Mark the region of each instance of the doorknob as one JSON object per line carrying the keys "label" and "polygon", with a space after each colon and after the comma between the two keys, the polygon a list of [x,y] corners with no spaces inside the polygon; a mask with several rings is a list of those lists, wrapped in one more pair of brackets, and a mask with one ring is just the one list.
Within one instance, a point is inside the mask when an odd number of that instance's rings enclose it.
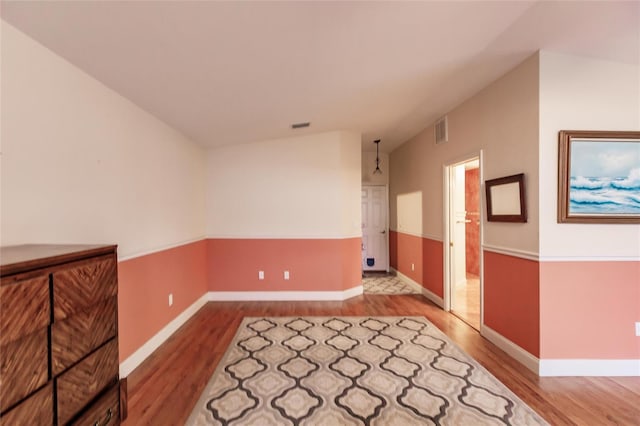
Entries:
{"label": "doorknob", "polygon": [[386,233],[386,230],[384,230],[379,233],[384,234]]}

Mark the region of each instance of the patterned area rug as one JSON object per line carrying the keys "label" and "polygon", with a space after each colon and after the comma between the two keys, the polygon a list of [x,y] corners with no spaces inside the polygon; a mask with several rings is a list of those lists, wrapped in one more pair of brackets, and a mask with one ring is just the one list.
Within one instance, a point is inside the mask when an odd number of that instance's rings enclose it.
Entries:
{"label": "patterned area rug", "polygon": [[254,425],[258,426],[295,425],[333,426],[346,425],[528,425],[547,424],[542,419],[493,376],[460,349],[432,324],[422,317],[271,317],[267,318],[245,318],[233,340],[188,420],[187,425]]}
{"label": "patterned area rug", "polygon": [[406,283],[393,275],[387,275],[378,274],[374,275],[366,275],[363,279],[363,287],[364,293],[373,294],[399,295],[400,294],[421,294],[420,290],[411,285]]}

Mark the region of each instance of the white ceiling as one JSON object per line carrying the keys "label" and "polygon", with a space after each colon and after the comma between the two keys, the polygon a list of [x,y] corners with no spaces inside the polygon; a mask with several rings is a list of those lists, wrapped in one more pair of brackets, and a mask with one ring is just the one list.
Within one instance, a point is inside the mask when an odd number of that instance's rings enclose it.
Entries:
{"label": "white ceiling", "polygon": [[[34,1],[2,1],[2,18],[201,145],[217,146],[340,129],[362,132],[364,150],[376,150],[372,140],[381,138],[380,151],[392,150],[540,48],[638,64],[640,55],[640,2],[431,1],[424,2],[286,2]],[[293,131],[289,124],[311,120],[311,128]]]}

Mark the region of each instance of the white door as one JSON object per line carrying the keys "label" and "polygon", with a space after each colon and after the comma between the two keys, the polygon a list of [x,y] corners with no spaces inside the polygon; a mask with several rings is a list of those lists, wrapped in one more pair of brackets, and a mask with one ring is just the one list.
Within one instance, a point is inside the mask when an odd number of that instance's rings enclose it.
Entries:
{"label": "white door", "polygon": [[377,271],[388,270],[388,240],[387,217],[387,189],[383,186],[362,186],[362,256],[363,270],[368,271]]}
{"label": "white door", "polygon": [[453,225],[453,251],[452,255],[453,263],[453,283],[457,286],[466,285],[466,222],[465,199],[465,166],[462,164],[455,167],[455,176],[453,184],[453,198],[452,196],[453,206],[452,210],[454,214],[452,219]]}

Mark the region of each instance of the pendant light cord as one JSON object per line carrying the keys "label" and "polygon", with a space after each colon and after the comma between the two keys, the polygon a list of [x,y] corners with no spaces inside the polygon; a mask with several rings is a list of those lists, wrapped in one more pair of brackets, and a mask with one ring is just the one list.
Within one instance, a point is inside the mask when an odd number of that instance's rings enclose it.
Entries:
{"label": "pendant light cord", "polygon": [[376,145],[376,167],[373,173],[376,174],[382,174],[382,170],[379,167],[379,144],[381,140],[375,140],[374,142]]}

